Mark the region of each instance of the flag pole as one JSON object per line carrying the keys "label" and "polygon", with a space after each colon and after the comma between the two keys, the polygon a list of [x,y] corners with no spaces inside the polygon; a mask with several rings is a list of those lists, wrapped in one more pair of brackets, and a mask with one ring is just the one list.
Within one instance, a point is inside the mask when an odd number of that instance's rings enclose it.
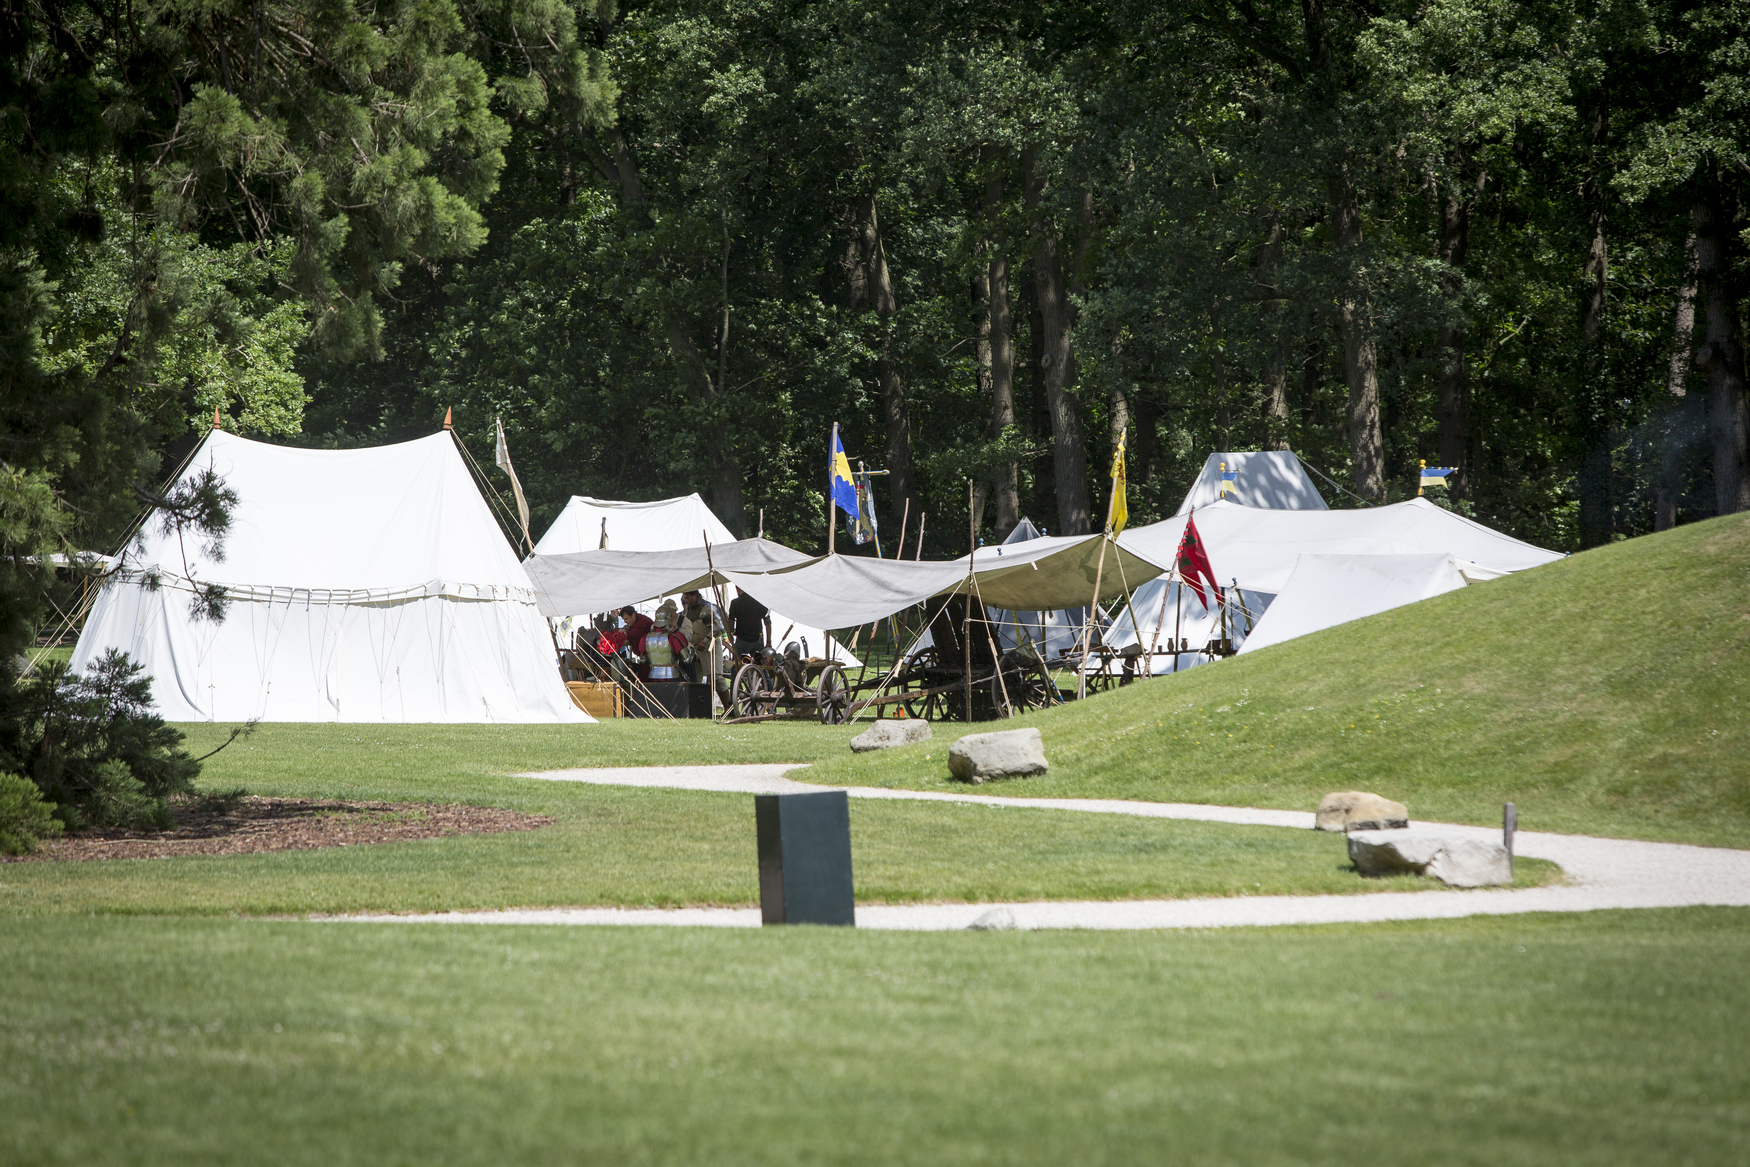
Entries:
{"label": "flag pole", "polygon": [[836,521],[833,496],[835,451],[837,445],[839,428],[836,422],[832,426],[831,436],[829,440],[827,469],[828,475],[826,498],[826,515],[828,527],[828,556],[834,555],[836,542]]}
{"label": "flag pole", "polygon": [[1081,700],[1086,694],[1086,679],[1087,661],[1091,646],[1092,623],[1098,610],[1098,597],[1100,593],[1103,575],[1103,567],[1110,531],[1116,498],[1117,477],[1115,463],[1112,477],[1097,569],[1093,597],[1090,603],[1088,615],[1084,622],[1082,654],[1078,676],[1077,697]]}

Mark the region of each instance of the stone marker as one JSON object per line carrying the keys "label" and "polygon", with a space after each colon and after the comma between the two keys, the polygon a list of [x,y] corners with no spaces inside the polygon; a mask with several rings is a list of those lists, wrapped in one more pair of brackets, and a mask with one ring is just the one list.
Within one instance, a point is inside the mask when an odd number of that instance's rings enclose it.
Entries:
{"label": "stone marker", "polygon": [[985,930],[1000,931],[1018,929],[1018,924],[1013,914],[1007,907],[995,907],[982,914],[968,926],[968,930]]}
{"label": "stone marker", "polygon": [[889,748],[930,740],[932,736],[931,725],[926,719],[878,719],[865,731],[849,740],[851,751],[860,753],[878,749]]}
{"label": "stone marker", "polygon": [[1045,773],[1049,768],[1043,750],[1041,733],[1036,727],[966,735],[954,742],[949,751],[949,769],[954,778],[977,785],[993,778],[1021,777]]}
{"label": "stone marker", "polygon": [[1492,886],[1511,883],[1513,876],[1506,848],[1495,842],[1446,837],[1433,830],[1382,830],[1350,831],[1347,841],[1349,855],[1361,875],[1426,874],[1454,887]]}
{"label": "stone marker", "polygon": [[1329,831],[1380,830],[1406,828],[1409,824],[1407,809],[1404,805],[1369,792],[1352,791],[1327,794],[1320,800],[1315,817],[1315,829]]}

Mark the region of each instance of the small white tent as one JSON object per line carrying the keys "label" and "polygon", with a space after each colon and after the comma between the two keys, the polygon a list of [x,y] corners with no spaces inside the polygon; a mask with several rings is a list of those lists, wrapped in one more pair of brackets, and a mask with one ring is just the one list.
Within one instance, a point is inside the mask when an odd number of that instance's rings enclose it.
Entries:
{"label": "small white tent", "polygon": [[[144,664],[159,711],[169,720],[399,722],[589,722],[571,701],[556,669],[551,640],[527,576],[490,512],[448,432],[397,445],[340,451],[278,447],[213,430],[185,467],[179,483],[210,469],[239,497],[221,548],[166,528],[154,512],[109,576],[81,635],[71,664],[75,672],[113,647]],[[221,623],[191,615],[193,587],[211,583],[225,588],[229,606]]]}
{"label": "small white tent", "polygon": [[[1327,510],[1327,505],[1308,476],[1299,458],[1290,450],[1210,453],[1202,471],[1192,485],[1176,514],[1183,515],[1194,507],[1201,508],[1224,499],[1248,507],[1278,510]],[[1224,469],[1234,477],[1227,481],[1227,491],[1222,491]]]}
{"label": "small white tent", "polygon": [[642,503],[573,496],[533,550],[539,556],[606,549],[617,551],[669,551],[702,546],[707,535],[712,545],[736,541],[734,536],[697,494]]}
{"label": "small white tent", "polygon": [[1332,555],[1301,554],[1276,599],[1262,616],[1239,651],[1245,653],[1465,587],[1467,578],[1451,554]]}

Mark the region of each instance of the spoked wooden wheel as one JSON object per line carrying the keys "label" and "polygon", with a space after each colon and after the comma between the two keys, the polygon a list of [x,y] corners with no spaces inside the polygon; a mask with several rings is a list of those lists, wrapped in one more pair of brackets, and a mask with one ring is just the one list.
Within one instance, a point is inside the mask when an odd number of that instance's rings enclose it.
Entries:
{"label": "spoked wooden wheel", "polygon": [[816,709],[822,724],[831,725],[844,724],[849,718],[850,691],[842,670],[838,665],[832,664],[823,669],[819,676],[816,694]]}
{"label": "spoked wooden wheel", "polygon": [[990,698],[999,719],[1030,710],[1044,708],[1052,702],[1053,687],[1045,670],[1037,661],[1024,660],[1006,663],[998,676],[993,676],[990,685]]}
{"label": "spoked wooden wheel", "polygon": [[731,686],[731,714],[736,718],[769,715],[775,712],[776,704],[775,695],[767,690],[767,682],[764,669],[757,664],[749,663],[742,666],[736,673]]}

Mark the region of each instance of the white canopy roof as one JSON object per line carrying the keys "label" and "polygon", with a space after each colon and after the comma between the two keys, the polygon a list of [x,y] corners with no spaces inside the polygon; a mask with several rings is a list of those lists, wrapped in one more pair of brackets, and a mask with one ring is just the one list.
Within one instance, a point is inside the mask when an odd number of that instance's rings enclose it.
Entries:
{"label": "white canopy roof", "polygon": [[[122,555],[88,619],[72,662],[76,671],[112,647],[144,663],[162,714],[172,720],[369,721],[591,721],[571,703],[555,668],[551,639],[535,607],[535,593],[447,432],[391,446],[339,451],[280,447],[213,430],[179,476],[180,485],[211,469],[238,498],[229,530],[218,547],[194,534],[177,535],[155,512]],[[196,585],[222,584],[231,603],[219,624],[195,618],[188,604]]]}
{"label": "white canopy roof", "polygon": [[1239,651],[1245,653],[1464,587],[1467,582],[1457,560],[1450,554],[1348,555],[1301,554],[1277,598],[1271,603]]}
{"label": "white canopy roof", "polygon": [[699,590],[724,581],[724,574],[712,575],[712,566],[720,573],[735,570],[759,573],[812,562],[813,557],[765,539],[750,539],[706,547],[698,546],[659,551],[614,550],[532,555],[523,565],[538,592],[542,613],[550,617],[614,611],[655,598],[688,590]]}
{"label": "white canopy roof", "polygon": [[[1195,520],[1219,583],[1225,588],[1236,578],[1245,590],[1279,594],[1301,553],[1362,555],[1451,554],[1464,570],[1483,575],[1519,571],[1559,559],[1562,555],[1520,541],[1418,498],[1393,505],[1351,510],[1293,511],[1259,509],[1225,501],[1196,509]],[[1156,524],[1128,529],[1119,536],[1119,543],[1154,562],[1172,564],[1188,518],[1177,516]]]}
{"label": "white canopy roof", "polygon": [[696,492],[687,496],[646,502],[633,502],[597,499],[586,496],[573,496],[533,549],[537,556],[601,550],[604,522],[608,541],[605,549],[617,551],[662,551],[703,546],[707,535],[712,545],[735,542],[735,538]]}
{"label": "white canopy roof", "polygon": [[1228,501],[1255,508],[1294,510],[1326,510],[1327,505],[1308,476],[1299,458],[1290,450],[1211,453],[1176,514],[1183,515],[1194,507],[1201,508],[1221,501],[1222,466],[1236,475],[1225,496]]}

